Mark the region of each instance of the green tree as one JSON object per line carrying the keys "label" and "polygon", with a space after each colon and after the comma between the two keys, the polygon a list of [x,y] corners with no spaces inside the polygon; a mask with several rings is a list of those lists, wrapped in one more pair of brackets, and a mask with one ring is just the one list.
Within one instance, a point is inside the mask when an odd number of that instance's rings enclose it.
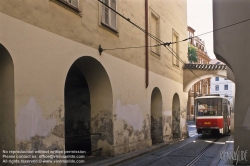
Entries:
{"label": "green tree", "polygon": [[197,52],[195,47],[189,45],[188,50],[188,59],[190,63],[193,63],[198,61]]}

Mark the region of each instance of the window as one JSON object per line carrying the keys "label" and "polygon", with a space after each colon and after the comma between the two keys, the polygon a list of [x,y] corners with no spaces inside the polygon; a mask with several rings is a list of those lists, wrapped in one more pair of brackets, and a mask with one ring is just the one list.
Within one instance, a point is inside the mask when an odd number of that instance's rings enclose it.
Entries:
{"label": "window", "polygon": [[219,85],[215,85],[215,90],[218,91],[219,91]]}
{"label": "window", "polygon": [[226,85],[228,84],[224,85],[224,90],[228,90],[228,85]]}
{"label": "window", "polygon": [[215,81],[219,81],[219,77],[215,77]]}
{"label": "window", "polygon": [[[154,36],[158,38],[160,38],[159,31],[159,16],[151,9],[150,25],[150,33]],[[160,47],[151,47],[151,51],[152,53],[158,55],[156,56],[160,56]],[[150,45],[153,46],[158,44],[158,42],[152,38],[150,38]]]}
{"label": "window", "polygon": [[205,98],[201,99],[197,99],[196,102],[196,106],[195,106],[197,109],[197,113],[196,111],[197,116],[222,116],[222,106],[221,108],[222,103],[222,99]]}
{"label": "window", "polygon": [[77,8],[79,7],[79,4],[78,0],[63,0],[65,1],[71,5]]}
{"label": "window", "polygon": [[224,78],[224,80],[228,80],[228,78]]}
{"label": "window", "polygon": [[[175,58],[179,56],[179,43],[174,43],[176,44],[172,44],[172,48],[174,53],[173,54],[173,64],[178,67],[179,67],[179,62],[178,58]],[[172,42],[177,42],[179,39],[178,35],[173,29],[173,37]]]}
{"label": "window", "polygon": [[58,4],[59,5],[72,12],[80,16],[81,16],[81,8],[80,1],[78,0],[49,0],[51,1]]}
{"label": "window", "polygon": [[[110,9],[108,8],[104,5],[102,5],[102,18],[101,20],[102,24],[106,25],[107,26],[112,29],[116,30],[117,28],[116,17],[116,13],[115,13]],[[113,9],[116,10],[116,0],[103,0],[104,3],[109,6]]]}

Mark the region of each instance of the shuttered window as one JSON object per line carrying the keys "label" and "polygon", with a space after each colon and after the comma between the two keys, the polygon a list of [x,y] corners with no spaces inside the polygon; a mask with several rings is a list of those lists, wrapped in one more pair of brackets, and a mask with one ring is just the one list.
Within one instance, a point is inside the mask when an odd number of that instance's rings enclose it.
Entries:
{"label": "shuttered window", "polygon": [[[117,28],[116,13],[115,13],[110,9],[104,5],[102,5],[102,23],[116,30]],[[116,0],[103,0],[104,3],[108,6],[115,10],[116,10]]]}

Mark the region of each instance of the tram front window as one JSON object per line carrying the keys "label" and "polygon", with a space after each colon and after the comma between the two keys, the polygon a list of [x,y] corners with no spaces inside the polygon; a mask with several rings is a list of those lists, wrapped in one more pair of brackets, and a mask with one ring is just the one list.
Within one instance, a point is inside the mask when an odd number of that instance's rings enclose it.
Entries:
{"label": "tram front window", "polygon": [[201,99],[197,99],[196,105],[197,111],[197,116],[222,116],[222,111],[221,107],[222,99],[218,98],[203,98]]}

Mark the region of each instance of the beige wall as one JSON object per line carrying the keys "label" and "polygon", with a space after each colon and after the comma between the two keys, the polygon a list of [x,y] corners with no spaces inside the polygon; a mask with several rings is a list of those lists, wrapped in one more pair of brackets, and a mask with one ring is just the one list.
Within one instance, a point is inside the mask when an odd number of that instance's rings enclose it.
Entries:
{"label": "beige wall", "polygon": [[[49,0],[42,0],[35,3],[31,0],[20,1],[12,0],[0,2],[0,12],[4,13],[28,23],[77,42],[91,47],[96,48],[101,44],[103,48],[111,48],[137,46],[145,46],[145,34],[120,17],[118,17],[118,35],[111,32],[99,25],[99,15],[100,5],[97,0],[80,0],[80,8],[82,9],[81,16],[78,15]],[[186,1],[184,0],[177,1],[173,0],[151,0],[149,3],[149,13],[153,10],[160,16],[160,34],[159,38],[164,41],[168,42],[172,41],[172,30],[174,29],[178,34],[180,40],[187,38],[187,34],[185,26],[187,25],[186,11]],[[172,54],[165,48],[162,47],[160,53],[162,59],[159,59],[154,56],[149,57],[150,62],[149,69],[154,72],[182,83],[182,70],[174,67],[172,63]],[[132,21],[144,29],[145,29],[145,4],[144,0],[132,1],[123,0],[121,1],[117,1],[117,10]],[[104,51],[116,57],[141,67],[145,68],[145,48],[133,49],[110,51]],[[180,57],[185,61],[187,61],[187,42],[181,42],[179,48]]]}
{"label": "beige wall", "polygon": [[[162,53],[160,59],[150,55],[149,87],[145,88],[144,50],[138,49],[111,52],[105,51],[100,57],[97,47],[101,42],[103,47],[121,47],[135,45],[144,45],[144,35],[129,24],[119,18],[119,37],[100,27],[98,23],[98,3],[94,1],[87,1],[88,5],[82,5],[82,11],[91,9],[92,15],[87,15],[83,12],[81,17],[50,1],[40,1],[36,3],[27,0],[22,3],[18,1],[0,2],[0,18],[1,22],[0,29],[0,41],[10,53],[14,64],[15,95],[16,145],[18,149],[29,149],[34,146],[39,147],[64,149],[64,87],[67,74],[72,64],[81,57],[88,56],[93,58],[95,62],[89,64],[85,61],[77,63],[78,67],[84,65],[81,70],[87,81],[94,85],[90,89],[90,96],[92,101],[96,100],[104,101],[103,94],[108,93],[112,96],[111,107],[106,103],[95,105],[91,114],[100,122],[102,118],[110,118],[113,126],[112,132],[113,137],[111,141],[103,137],[96,142],[96,148],[103,148],[103,155],[117,155],[144,148],[152,144],[150,132],[151,116],[151,96],[154,88],[158,87],[162,95],[163,140],[168,141],[172,139],[171,121],[173,96],[176,92],[180,98],[180,124],[181,138],[187,135],[186,122],[186,111],[187,93],[183,92],[182,75],[182,68],[173,67],[171,54],[164,48],[160,49]],[[186,1],[169,1],[170,5],[162,0],[158,6],[152,4],[152,8],[156,11],[160,10],[162,40],[171,41],[173,27],[181,39],[186,38],[186,25],[180,28],[179,23],[186,24]],[[144,1],[119,1],[118,9],[133,20],[144,27]],[[112,88],[101,91],[94,88],[103,83],[107,79]],[[179,45],[181,57],[186,59],[187,43],[183,42]],[[176,10],[184,8],[174,18],[170,15]],[[162,5],[166,5],[168,10],[161,11]],[[98,75],[99,71],[106,74]],[[9,10],[14,7],[19,10]],[[131,13],[126,12],[129,7]],[[91,64],[99,63],[101,66]],[[137,6],[142,6],[140,11]],[[105,111],[100,110],[105,106]]]}
{"label": "beige wall", "polygon": [[[218,60],[222,61],[230,67],[234,75],[235,80],[236,90],[234,113],[234,150],[245,151],[245,150],[250,151],[250,146],[249,142],[250,138],[250,106],[249,102],[250,90],[249,86],[250,84],[250,78],[248,74],[250,70],[249,61],[250,63],[249,48],[250,35],[249,32],[250,26],[250,22],[248,21],[214,33],[214,52]],[[249,19],[249,15],[250,13],[249,9],[250,1],[244,0],[213,0],[213,11],[214,29],[216,29],[245,20]],[[238,161],[238,164],[250,164],[250,155],[247,154],[247,161]]]}

